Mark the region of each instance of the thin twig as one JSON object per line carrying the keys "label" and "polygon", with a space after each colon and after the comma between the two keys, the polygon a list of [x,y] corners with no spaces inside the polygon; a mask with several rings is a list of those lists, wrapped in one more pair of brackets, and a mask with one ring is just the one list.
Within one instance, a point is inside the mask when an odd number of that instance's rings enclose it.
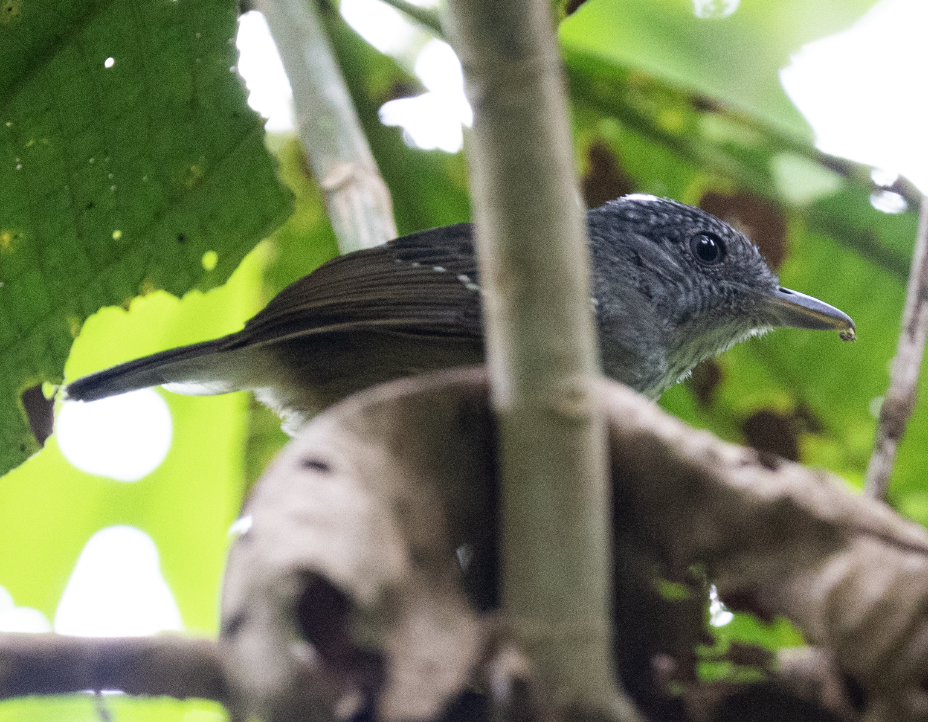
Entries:
{"label": "thin twig", "polygon": [[391,198],[366,139],[349,93],[318,14],[316,0],[258,0],[255,6],[265,14],[277,45],[294,94],[297,130],[313,172],[325,195],[328,213],[342,253],[374,246],[396,237]]}
{"label": "thin twig", "polygon": [[0,700],[20,696],[76,693],[85,690],[118,690],[137,695],[166,695],[181,699],[195,697],[227,702],[226,682],[216,641],[173,635],[130,638],[88,638],[43,634],[0,634]]}
{"label": "thin twig", "polygon": [[928,196],[922,196],[919,226],[909,278],[906,303],[902,320],[902,328],[891,372],[890,384],[881,408],[874,453],[867,469],[865,490],[870,496],[880,499],[885,498],[898,443],[902,437],[916,402],[916,391],[928,329]]}
{"label": "thin twig", "polygon": [[395,8],[418,22],[438,37],[443,39],[443,34],[438,13],[432,10],[418,6],[406,0],[382,0],[387,4]]}
{"label": "thin twig", "polygon": [[114,722],[114,716],[101,689],[94,691],[94,706],[98,719],[102,722]]}

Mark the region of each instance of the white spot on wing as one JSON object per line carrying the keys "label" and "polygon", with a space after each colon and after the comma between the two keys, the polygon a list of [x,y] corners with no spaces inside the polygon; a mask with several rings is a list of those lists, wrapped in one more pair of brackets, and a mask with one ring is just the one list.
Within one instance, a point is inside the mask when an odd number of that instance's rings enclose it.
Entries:
{"label": "white spot on wing", "polygon": [[642,202],[655,202],[661,200],[661,199],[653,195],[647,194],[633,193],[635,194],[629,194],[623,197],[623,200],[630,200]]}
{"label": "white spot on wing", "polygon": [[480,291],[480,285],[472,281],[472,279],[466,274],[460,274],[457,278],[465,287],[467,289],[474,292]]}

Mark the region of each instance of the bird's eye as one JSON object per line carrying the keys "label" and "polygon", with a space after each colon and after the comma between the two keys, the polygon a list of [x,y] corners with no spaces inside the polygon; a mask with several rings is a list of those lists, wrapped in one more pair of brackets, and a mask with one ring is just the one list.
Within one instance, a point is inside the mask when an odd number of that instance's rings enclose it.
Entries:
{"label": "bird's eye", "polygon": [[690,241],[690,248],[695,258],[701,263],[707,265],[714,265],[718,263],[723,259],[725,251],[723,242],[715,236],[709,234],[701,233],[692,237]]}

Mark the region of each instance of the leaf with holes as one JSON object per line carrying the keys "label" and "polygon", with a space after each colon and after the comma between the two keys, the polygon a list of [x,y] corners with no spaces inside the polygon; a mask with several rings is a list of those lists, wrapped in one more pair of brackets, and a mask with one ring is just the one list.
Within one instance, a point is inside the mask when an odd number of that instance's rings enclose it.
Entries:
{"label": "leaf with holes", "polygon": [[207,288],[223,283],[254,243],[280,223],[289,212],[290,198],[275,176],[274,165],[263,144],[263,129],[259,117],[246,106],[243,87],[235,72],[236,4],[230,0],[210,0],[194,3],[35,0],[29,3],[5,3],[0,18],[0,186],[0,465],[5,472],[37,449],[20,397],[23,391],[44,381],[59,381],[70,345],[86,317],[102,306],[122,304],[141,292],[162,288],[179,295],[194,287]]}

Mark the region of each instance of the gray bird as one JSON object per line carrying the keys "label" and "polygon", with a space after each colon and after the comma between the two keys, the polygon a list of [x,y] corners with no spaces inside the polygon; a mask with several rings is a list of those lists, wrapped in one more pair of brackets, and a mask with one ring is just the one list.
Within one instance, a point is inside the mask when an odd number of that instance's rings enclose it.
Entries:
{"label": "gray bird", "polygon": [[[483,361],[480,282],[474,252],[472,224],[459,224],[415,233],[379,246],[336,258],[286,288],[238,332],[214,340],[161,352],[78,379],[66,387],[66,398],[88,401],[160,384],[182,393],[210,394],[250,388],[285,420],[285,427],[292,432],[314,414],[351,393],[383,381],[435,369]],[[845,340],[854,336],[854,322],[845,313],[810,296],[782,288],[757,249],[742,233],[700,209],[653,196],[630,195],[588,211],[593,297],[604,373],[653,399],[690,372],[693,367],[749,337],[775,327],[839,330]]]}

